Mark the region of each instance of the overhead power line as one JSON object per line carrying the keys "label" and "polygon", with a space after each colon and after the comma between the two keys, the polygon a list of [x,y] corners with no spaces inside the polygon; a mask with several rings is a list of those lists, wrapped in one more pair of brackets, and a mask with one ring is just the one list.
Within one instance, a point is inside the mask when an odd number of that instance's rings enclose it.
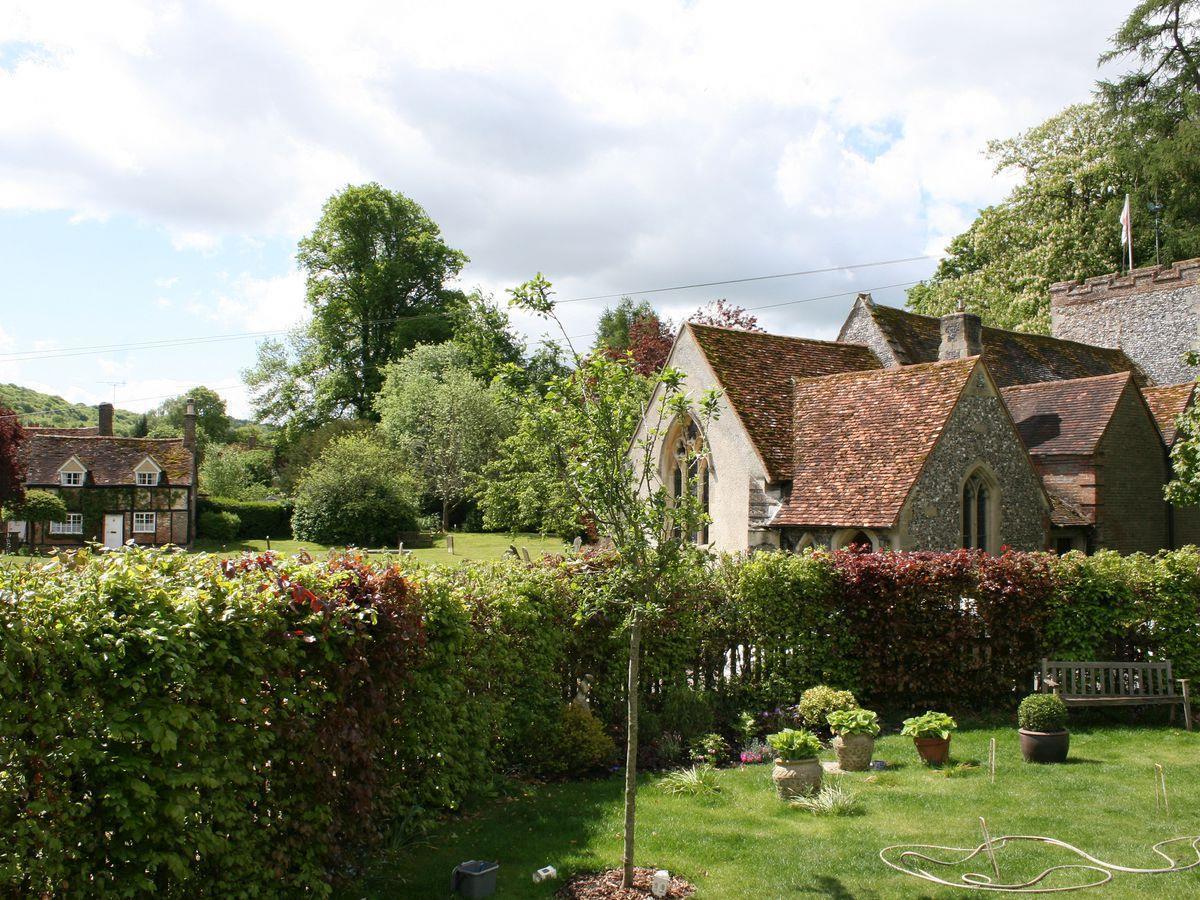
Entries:
{"label": "overhead power line", "polygon": [[[289,333],[293,328],[225,333],[184,338],[174,338],[124,343],[87,345],[39,351],[11,351],[0,353],[0,359],[14,362],[35,361],[93,355],[108,352],[120,352],[185,347],[230,341],[279,336]],[[936,258],[933,254],[903,258],[835,266],[798,271],[672,286],[650,290],[624,291],[611,294],[571,298],[555,301],[562,304],[668,292],[695,288],[727,285],[892,265]],[[405,316],[370,321],[371,325],[388,324],[402,320]],[[810,298],[754,308],[758,309],[825,298]]]}

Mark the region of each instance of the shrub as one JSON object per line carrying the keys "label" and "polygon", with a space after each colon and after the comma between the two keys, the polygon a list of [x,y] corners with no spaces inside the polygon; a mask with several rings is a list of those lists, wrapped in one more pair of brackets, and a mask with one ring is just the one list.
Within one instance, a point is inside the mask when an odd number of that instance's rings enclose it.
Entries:
{"label": "shrub", "polygon": [[744,745],[739,755],[739,760],[743,765],[758,764],[767,760],[769,756],[769,748],[767,744],[758,738],[755,738]]}
{"label": "shrub", "polygon": [[1018,724],[1021,729],[1037,732],[1055,732],[1064,730],[1067,724],[1068,710],[1064,701],[1056,694],[1036,693],[1024,698],[1018,708]]}
{"label": "shrub", "polygon": [[801,697],[798,709],[801,720],[807,725],[820,728],[828,725],[828,714],[834,711],[858,708],[858,702],[851,691],[835,689],[825,685],[818,685],[805,691]]}
{"label": "shrub", "polygon": [[22,501],[6,504],[2,512],[4,520],[20,520],[45,525],[51,522],[65,521],[68,510],[62,498],[57,494],[43,490],[27,490]]}
{"label": "shrub", "polygon": [[833,735],[846,735],[861,734],[876,737],[880,732],[877,713],[868,710],[858,709],[836,710],[830,713],[827,720]]}
{"label": "shrub", "polygon": [[780,732],[768,735],[767,742],[776,752],[778,757],[786,761],[802,760],[816,757],[822,749],[818,737],[805,729],[785,729]]}
{"label": "shrub", "polygon": [[292,536],[291,520],[293,509],[291,502],[261,500],[253,501],[219,497],[200,498],[197,508],[199,517],[210,511],[231,513],[238,517],[240,524],[236,538],[240,540],[260,540],[268,538],[286,540]]}
{"label": "shrub", "polygon": [[617,747],[612,737],[605,733],[602,723],[590,710],[578,704],[569,704],[563,709],[559,723],[554,735],[548,742],[547,752],[549,757],[544,768],[548,773],[563,775],[587,774],[611,765],[617,756]]}
{"label": "shrub", "polygon": [[710,733],[698,739],[691,747],[691,759],[705,763],[711,766],[717,766],[727,761],[731,751],[728,743],[720,734]]}
{"label": "shrub", "polygon": [[223,541],[231,541],[237,538],[240,530],[241,522],[240,518],[237,514],[227,511],[207,510],[199,515],[198,522],[198,532],[200,537]]}
{"label": "shrub", "polygon": [[939,738],[943,740],[949,739],[953,731],[957,729],[957,722],[950,716],[941,712],[929,711],[922,715],[905,719],[903,723],[901,734],[916,738]]}
{"label": "shrub", "polygon": [[686,687],[672,687],[665,690],[658,722],[662,730],[677,733],[689,745],[698,737],[711,731],[714,717],[709,694]]}
{"label": "shrub", "polygon": [[273,463],[273,452],[265,447],[248,449],[232,445],[209,447],[199,468],[199,477],[202,490],[211,495],[242,500],[257,500],[265,497],[269,494]]}
{"label": "shrub", "polygon": [[298,485],[292,522],[296,538],[337,546],[377,547],[394,546],[400,532],[415,530],[417,518],[417,488],[403,471],[398,453],[385,446],[371,433],[353,433],[336,439],[323,452],[317,462],[307,470]]}
{"label": "shrub", "polygon": [[659,781],[659,787],[668,794],[679,796],[691,796],[714,795],[720,793],[719,775],[711,765],[703,764],[670,772]]}

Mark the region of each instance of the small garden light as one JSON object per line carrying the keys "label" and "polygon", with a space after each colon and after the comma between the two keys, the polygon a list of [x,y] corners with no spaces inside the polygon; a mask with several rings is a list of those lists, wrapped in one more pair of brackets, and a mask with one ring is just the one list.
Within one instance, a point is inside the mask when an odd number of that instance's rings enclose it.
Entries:
{"label": "small garden light", "polygon": [[655,898],[660,898],[665,897],[670,887],[671,880],[669,871],[664,869],[660,869],[653,874],[651,884],[651,892]]}

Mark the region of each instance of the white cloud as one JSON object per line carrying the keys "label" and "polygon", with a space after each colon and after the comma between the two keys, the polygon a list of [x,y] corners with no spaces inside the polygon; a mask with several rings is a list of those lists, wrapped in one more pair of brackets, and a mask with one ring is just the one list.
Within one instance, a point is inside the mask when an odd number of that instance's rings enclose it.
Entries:
{"label": "white cloud", "polygon": [[[205,4],[19,2],[0,11],[0,39],[35,48],[0,65],[0,210],[55,209],[90,218],[124,213],[162,227],[181,252],[260,247],[270,237],[293,239],[311,227],[325,197],[345,183],[374,178],[419,200],[472,260],[463,280],[498,290],[542,269],[569,296],[901,256],[939,248],[981,207],[1003,195],[1011,179],[995,176],[981,152],[988,138],[1006,136],[1089,94],[1104,41],[1128,12],[1128,0],[1073,4],[858,0],[850,4],[625,0],[605,4],[345,2],[333,6],[227,0]],[[302,313],[302,284],[294,271],[277,278],[241,275],[199,313],[247,328],[285,327]],[[724,293],[745,305],[827,292],[852,281],[843,276],[665,297],[681,309]],[[786,307],[764,317],[773,327],[829,329],[831,306]],[[600,303],[570,309],[572,331],[590,331]],[[858,286],[881,284],[927,267],[854,280]]]}

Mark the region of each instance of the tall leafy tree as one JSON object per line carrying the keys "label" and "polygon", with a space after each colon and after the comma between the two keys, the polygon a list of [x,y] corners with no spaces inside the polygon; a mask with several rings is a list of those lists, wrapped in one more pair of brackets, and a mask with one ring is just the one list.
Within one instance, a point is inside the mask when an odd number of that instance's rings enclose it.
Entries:
{"label": "tall leafy tree", "polygon": [[187,401],[192,400],[195,408],[198,439],[202,443],[223,443],[228,442],[232,421],[227,411],[226,402],[215,390],[199,385],[177,396],[165,401],[155,410],[150,431],[152,435],[176,435],[182,433]]}
{"label": "tall leafy tree", "polygon": [[453,334],[455,313],[464,301],[461,293],[447,286],[467,261],[466,255],[445,243],[439,228],[419,204],[402,194],[373,183],[348,186],[328,199],[312,232],[298,243],[297,262],[306,274],[306,299],[312,318],[304,333],[285,345],[277,342],[260,349],[259,363],[246,376],[255,396],[256,408],[276,422],[289,420],[298,412],[318,421],[344,417],[374,418],[373,398],[383,384],[383,368],[419,344],[443,342]]}
{"label": "tall leafy tree", "polygon": [[[651,401],[646,412],[648,426],[632,446],[630,440],[642,418],[640,407],[629,404],[629,397],[646,388],[646,379],[624,362],[593,353],[586,359],[576,356],[576,373],[552,382],[546,398],[556,421],[554,437],[571,450],[560,456],[561,474],[580,508],[617,552],[616,586],[611,594],[595,601],[624,612],[629,641],[627,697],[623,887],[632,887],[636,824],[638,710],[642,627],[663,613],[674,590],[702,554],[685,536],[697,532],[707,519],[694,487],[686,484],[676,497],[659,476],[658,446],[676,421],[687,416],[699,423],[702,433],[717,410],[717,394],[709,392],[693,397],[685,389],[683,373],[667,367],[650,379]],[[540,274],[511,292],[514,304],[557,322],[569,348],[570,340],[556,315],[551,284]],[[683,470],[690,473],[699,462],[697,448],[687,447]]]}
{"label": "tall leafy tree", "polygon": [[514,331],[507,311],[493,303],[490,297],[476,290],[467,296],[465,303],[452,316],[453,336],[450,341],[460,349],[472,374],[485,383],[489,383],[513,366],[520,367],[524,364],[524,344]]}
{"label": "tall leafy tree", "polygon": [[653,307],[648,300],[636,301],[629,297],[623,297],[616,305],[605,309],[602,313],[598,322],[595,346],[618,356],[624,353],[630,348],[631,328],[638,318],[655,315]]}
{"label": "tall leafy tree", "polygon": [[759,332],[764,330],[758,326],[758,318],[750,313],[743,307],[730,303],[723,297],[699,309],[688,318],[689,322],[720,327]]}
{"label": "tall leafy tree", "polygon": [[443,530],[448,530],[450,513],[457,504],[475,494],[485,466],[495,457],[498,447],[511,430],[511,410],[505,405],[500,385],[486,385],[472,374],[464,352],[452,344],[419,346],[404,359],[386,368],[383,387],[375,401],[382,429],[397,450],[407,469],[421,480],[426,493],[441,501]]}

